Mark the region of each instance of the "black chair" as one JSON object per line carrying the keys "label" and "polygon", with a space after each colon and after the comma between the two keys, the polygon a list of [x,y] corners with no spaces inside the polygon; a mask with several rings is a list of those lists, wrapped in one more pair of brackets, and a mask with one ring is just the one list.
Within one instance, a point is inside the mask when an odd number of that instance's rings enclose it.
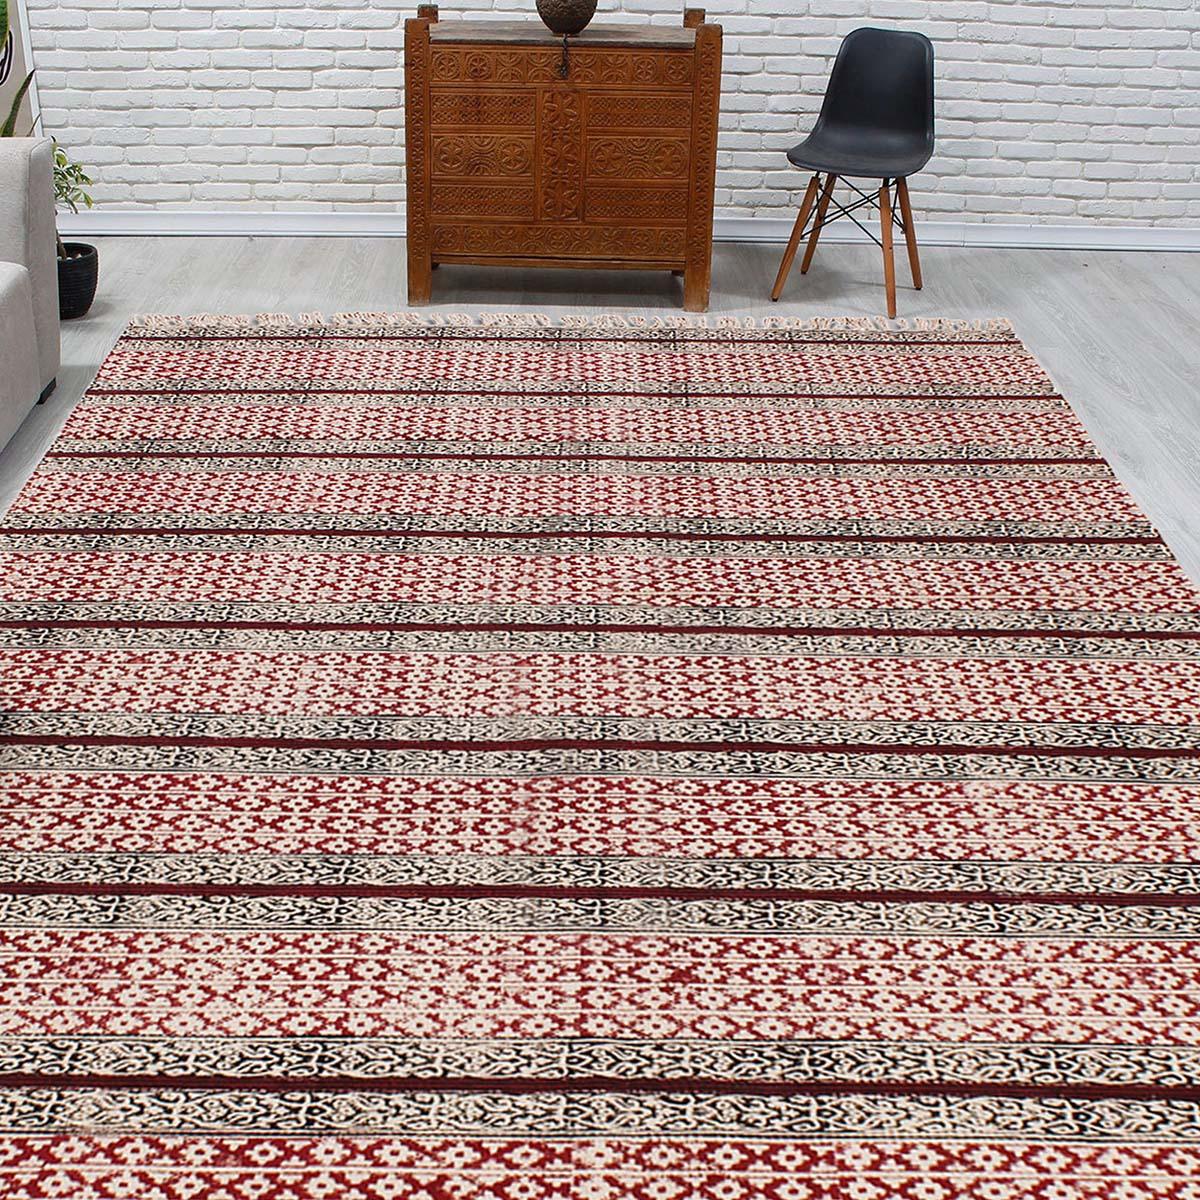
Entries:
{"label": "black chair", "polygon": [[[836,57],[820,113],[810,135],[786,154],[791,164],[813,172],[771,294],[778,301],[815,203],[816,210],[800,272],[808,272],[822,228],[840,216],[848,216],[883,249],[888,317],[896,316],[895,272],[893,258],[893,223],[904,232],[914,287],[920,290],[922,279],[906,179],[926,165],[934,150],[934,51],[929,39],[918,33],[860,27],[845,37]],[[880,237],[852,215],[856,209],[877,203],[880,214]],[[840,178],[858,195],[845,206],[833,200],[833,189]],[[882,179],[877,193],[860,189],[848,177]]]}

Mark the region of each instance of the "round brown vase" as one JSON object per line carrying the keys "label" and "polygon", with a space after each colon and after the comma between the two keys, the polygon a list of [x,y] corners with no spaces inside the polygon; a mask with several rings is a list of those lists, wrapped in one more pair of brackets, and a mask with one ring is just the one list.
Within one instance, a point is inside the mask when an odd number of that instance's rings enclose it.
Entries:
{"label": "round brown vase", "polygon": [[597,0],[536,0],[538,13],[546,26],[556,34],[577,34],[586,27],[594,15],[597,7]]}

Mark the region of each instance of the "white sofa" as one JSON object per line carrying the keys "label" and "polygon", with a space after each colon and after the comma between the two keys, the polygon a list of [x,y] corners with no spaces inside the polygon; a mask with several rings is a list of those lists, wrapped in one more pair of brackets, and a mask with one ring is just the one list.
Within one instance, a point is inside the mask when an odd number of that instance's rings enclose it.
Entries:
{"label": "white sofa", "polygon": [[53,145],[49,138],[0,138],[0,447],[7,443],[34,405],[52,392],[60,360],[57,265],[53,176]]}

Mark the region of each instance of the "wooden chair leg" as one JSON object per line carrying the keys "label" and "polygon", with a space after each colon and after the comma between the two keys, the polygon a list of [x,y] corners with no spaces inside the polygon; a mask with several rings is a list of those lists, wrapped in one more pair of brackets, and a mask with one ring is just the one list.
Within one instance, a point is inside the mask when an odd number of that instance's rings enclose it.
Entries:
{"label": "wooden chair leg", "polygon": [[772,301],[778,301],[790,270],[809,214],[812,208],[818,185],[819,176],[814,174],[808,185],[800,210],[778,271],[771,295]]}
{"label": "wooden chair leg", "polygon": [[879,191],[879,202],[881,226],[881,235],[887,303],[887,314],[889,318],[895,318],[897,310],[896,305],[896,291],[892,233],[893,227],[889,183],[885,180]]}
{"label": "wooden chair leg", "polygon": [[897,192],[901,216],[904,228],[908,256],[914,288],[918,290],[922,289],[922,277],[917,243],[906,179],[900,178],[897,184]]}
{"label": "wooden chair leg", "polygon": [[827,176],[825,185],[818,208],[813,229],[810,236],[801,267],[801,273],[806,275],[811,265],[819,237],[830,203],[837,176],[829,172]]}

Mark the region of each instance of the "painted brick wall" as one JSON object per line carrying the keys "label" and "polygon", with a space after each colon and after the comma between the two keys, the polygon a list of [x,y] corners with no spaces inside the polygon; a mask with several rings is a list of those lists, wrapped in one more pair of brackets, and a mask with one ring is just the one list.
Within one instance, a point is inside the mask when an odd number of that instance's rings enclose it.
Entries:
{"label": "painted brick wall", "polygon": [[[919,28],[934,39],[938,55],[939,153],[915,191],[923,214],[943,221],[1105,222],[1184,227],[1200,219],[1200,4],[1195,0],[1041,0],[709,0],[708,11],[726,27],[726,53],[717,201],[724,215],[782,217],[797,201],[805,180],[787,168],[781,153],[812,120],[840,36],[862,23]],[[98,200],[111,207],[324,209],[394,211],[403,204],[402,27],[414,0],[28,0],[46,126],[96,172]],[[682,0],[601,0],[599,20],[620,12],[671,23],[679,19]],[[444,0],[442,12],[532,13],[534,0]]]}

